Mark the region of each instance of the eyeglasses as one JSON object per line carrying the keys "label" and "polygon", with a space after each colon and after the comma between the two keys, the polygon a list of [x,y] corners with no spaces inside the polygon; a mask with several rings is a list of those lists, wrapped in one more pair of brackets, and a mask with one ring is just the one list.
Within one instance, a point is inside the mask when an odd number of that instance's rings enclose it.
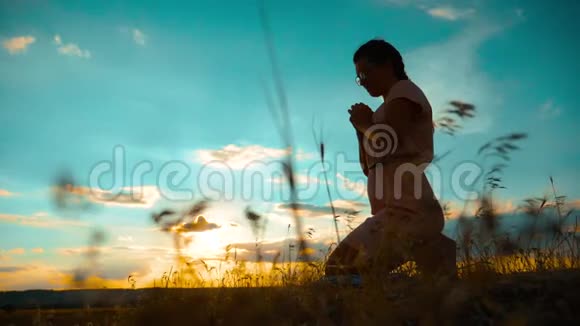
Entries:
{"label": "eyeglasses", "polygon": [[360,74],[356,76],[355,81],[357,85],[361,86],[362,84],[367,78],[366,74],[362,73],[360,73]]}
{"label": "eyeglasses", "polygon": [[362,70],[366,71],[365,72],[361,72],[358,68],[357,70],[359,70],[355,79],[355,81],[360,87],[369,78],[369,74],[375,73],[374,72],[377,65],[371,62],[367,61],[364,68]]}

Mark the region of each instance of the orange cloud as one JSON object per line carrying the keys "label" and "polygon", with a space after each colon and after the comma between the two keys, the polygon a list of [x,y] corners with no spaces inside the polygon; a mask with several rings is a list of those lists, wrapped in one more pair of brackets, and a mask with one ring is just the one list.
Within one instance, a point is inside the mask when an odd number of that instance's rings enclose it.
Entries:
{"label": "orange cloud", "polygon": [[29,216],[9,214],[0,214],[0,222],[10,223],[40,228],[46,228],[75,227],[85,227],[89,225],[85,222],[76,220],[71,220],[48,216],[45,212],[39,212]]}
{"label": "orange cloud", "polygon": [[1,251],[0,252],[0,262],[5,261],[3,262],[10,260],[11,258],[10,256],[5,254]]}
{"label": "orange cloud", "polygon": [[86,288],[87,289],[100,289],[104,287],[111,288],[128,288],[127,278],[117,279],[109,279],[91,275],[83,279],[83,282],[75,282],[75,274],[57,269],[55,266],[25,264],[27,265],[4,266],[0,268],[0,290],[17,290],[40,289],[53,289],[57,290]]}
{"label": "orange cloud", "polygon": [[26,52],[28,46],[36,41],[35,37],[31,36],[21,36],[17,37],[14,37],[7,40],[3,42],[3,45],[6,50],[12,55]]}
{"label": "orange cloud", "polygon": [[340,208],[356,210],[363,210],[369,208],[369,205],[365,203],[357,202],[359,201],[348,200],[338,199],[340,200],[335,200],[331,203],[336,207],[334,208]]}
{"label": "orange cloud", "polygon": [[11,255],[21,255],[25,254],[25,249],[23,248],[13,248],[15,249],[8,250],[7,253]]}
{"label": "orange cloud", "polygon": [[193,222],[189,222],[178,225],[173,228],[176,232],[184,233],[191,232],[203,232],[208,231],[222,227],[214,223],[209,223],[204,216],[198,216]]}
{"label": "orange cloud", "polygon": [[44,249],[42,248],[35,248],[31,249],[31,252],[40,254],[43,253],[44,253]]}
{"label": "orange cloud", "polygon": [[577,200],[573,200],[568,203],[569,207],[569,208],[574,209],[580,209],[580,199],[575,199]]}
{"label": "orange cloud", "polygon": [[128,288],[129,284],[128,283],[127,278],[117,279],[110,279],[104,278],[97,276],[92,275],[85,278],[80,283],[76,278],[75,274],[64,274],[61,278],[57,280],[56,284],[57,284],[68,289],[91,289],[114,288]]}
{"label": "orange cloud", "polygon": [[7,197],[12,196],[15,194],[9,191],[4,189],[0,189],[0,197]]}
{"label": "orange cloud", "polygon": [[[450,219],[454,219],[459,218],[462,212],[467,216],[474,216],[479,208],[480,202],[468,202],[466,207],[464,203],[453,201],[441,202],[445,209],[446,208],[445,212],[446,218]],[[504,200],[494,200],[493,205],[495,214],[499,215],[506,214],[515,213],[518,208],[514,203],[513,199],[508,199]]]}
{"label": "orange cloud", "polygon": [[[89,254],[94,248],[87,247],[55,249],[57,253],[68,255],[70,257],[57,257],[46,262],[31,262],[23,263],[13,260],[4,260],[0,265],[0,290],[51,289],[94,288],[127,288],[131,286],[126,280],[129,275],[135,276],[139,287],[151,286],[155,277],[158,281],[174,264],[175,250],[169,247],[138,246],[134,247],[112,247],[98,248],[100,255],[94,256],[80,257],[84,254]],[[34,248],[31,252],[40,252],[39,248]],[[6,253],[0,251],[0,257]]]}

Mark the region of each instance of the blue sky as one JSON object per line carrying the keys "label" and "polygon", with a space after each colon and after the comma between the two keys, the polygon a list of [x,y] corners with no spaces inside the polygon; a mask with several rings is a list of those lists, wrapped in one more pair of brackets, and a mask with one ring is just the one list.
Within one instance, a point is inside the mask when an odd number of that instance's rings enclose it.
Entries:
{"label": "blue sky", "polygon": [[[208,161],[227,158],[228,172],[236,182],[232,200],[217,201],[204,216],[221,227],[195,235],[200,246],[191,249],[192,256],[217,255],[227,243],[253,242],[251,231],[241,212],[247,203],[269,217],[268,242],[282,241],[287,235],[287,224],[292,222],[277,196],[267,202],[258,197],[242,198],[242,194],[262,189],[241,181],[239,165],[256,159],[267,163],[284,155],[284,147],[268,109],[263,84],[273,91],[272,75],[255,1],[144,2],[140,1],[107,3],[88,1],[0,1],[0,118],[3,124],[0,135],[0,267],[16,267],[20,273],[43,270],[65,275],[83,260],[79,256],[93,227],[104,228],[108,235],[103,276],[133,273],[156,278],[169,262],[170,256],[153,267],[147,248],[171,248],[170,237],[155,230],[149,215],[166,207],[183,208],[189,202],[164,199],[157,178],[171,161],[190,173],[180,188],[191,189],[199,199],[194,183],[201,173],[225,170],[207,165]],[[343,154],[351,164],[358,156],[356,141],[346,110],[355,102],[364,102],[375,108],[382,103],[354,83],[353,53],[363,42],[378,36],[394,44],[403,55],[410,78],[424,90],[432,104],[435,118],[444,111],[449,100],[461,100],[477,106],[477,117],[465,123],[464,130],[454,138],[436,131],[435,152],[454,151],[437,165],[443,173],[441,200],[462,203],[449,188],[450,173],[461,162],[476,159],[477,148],[493,138],[512,132],[529,133],[505,171],[505,189],[496,192],[505,207],[512,208],[527,196],[540,196],[549,189],[548,176],[553,176],[559,192],[574,200],[580,198],[576,123],[580,115],[576,108],[577,78],[580,68],[575,59],[579,48],[572,35],[579,27],[574,14],[580,7],[575,1],[563,1],[558,6],[542,1],[343,0],[339,1],[266,1],[277,57],[289,104],[297,167],[303,186],[316,184],[315,191],[304,195],[304,202],[322,207],[330,201],[317,179],[305,179],[305,175],[321,177],[312,132],[312,120],[323,126],[333,197],[341,207],[362,209],[361,217],[368,213],[366,198],[344,184],[363,180],[359,170],[341,174],[333,162]],[[99,162],[111,160],[116,144],[124,149],[128,174],[142,162],[150,162],[153,170],[144,176],[143,201],[108,203],[93,200],[93,209],[72,218],[54,207],[50,188],[61,171],[68,171],[80,186],[88,187],[90,171]],[[312,209],[304,211],[306,225],[317,229],[316,241],[323,243],[333,235],[331,218]],[[61,283],[38,279],[20,285],[15,278],[0,284],[0,288],[58,287]],[[123,263],[120,245],[139,252],[133,263]],[[268,186],[283,187],[273,177]],[[130,187],[127,181],[116,186]]]}

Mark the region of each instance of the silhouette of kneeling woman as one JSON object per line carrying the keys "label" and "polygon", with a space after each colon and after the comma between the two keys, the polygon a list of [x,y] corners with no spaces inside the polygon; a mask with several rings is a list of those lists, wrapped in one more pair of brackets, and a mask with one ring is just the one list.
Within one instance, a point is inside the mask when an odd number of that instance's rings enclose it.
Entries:
{"label": "silhouette of kneeling woman", "polygon": [[443,211],[424,173],[425,169],[433,160],[433,134],[432,109],[428,100],[422,90],[408,78],[402,58],[398,50],[389,43],[380,39],[373,39],[364,44],[355,52],[353,60],[356,68],[356,82],[374,97],[382,97],[384,102],[374,111],[363,103],[355,103],[349,110],[350,120],[356,131],[359,147],[359,156],[363,172],[368,178],[367,189],[372,215],[346,237],[331,254],[326,264],[325,271],[326,276],[360,274],[373,271],[386,274],[407,261],[415,261],[421,275],[456,277],[456,250],[455,241],[443,235],[444,217]]}

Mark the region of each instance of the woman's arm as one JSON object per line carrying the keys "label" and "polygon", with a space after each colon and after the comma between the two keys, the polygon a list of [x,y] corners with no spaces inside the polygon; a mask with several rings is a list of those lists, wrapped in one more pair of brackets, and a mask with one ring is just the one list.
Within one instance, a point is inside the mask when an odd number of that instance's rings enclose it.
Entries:
{"label": "woman's arm", "polygon": [[358,141],[359,151],[359,159],[363,173],[368,177],[369,167],[368,168],[368,163],[366,159],[366,155],[364,149],[362,141],[364,136],[363,135],[360,131],[356,130],[357,137]]}
{"label": "woman's arm", "polygon": [[348,112],[350,115],[350,121],[355,129],[357,137],[359,149],[359,160],[363,173],[368,177],[369,166],[368,165],[366,153],[364,147],[364,136],[361,130],[365,130],[367,125],[372,122],[372,117],[373,113],[372,109],[365,104],[361,103],[357,103],[352,105]]}

